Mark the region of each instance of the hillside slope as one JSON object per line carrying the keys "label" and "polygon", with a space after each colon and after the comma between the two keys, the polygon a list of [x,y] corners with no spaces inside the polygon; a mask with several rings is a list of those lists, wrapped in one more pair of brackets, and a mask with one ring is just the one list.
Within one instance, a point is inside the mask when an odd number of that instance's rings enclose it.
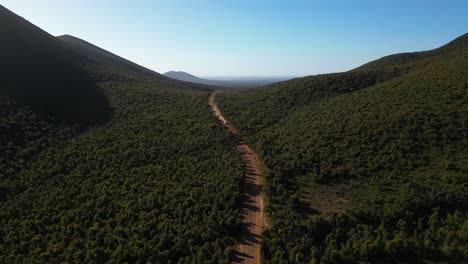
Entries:
{"label": "hillside slope", "polygon": [[393,67],[403,66],[407,64],[413,63],[417,61],[433,57],[442,56],[451,52],[456,52],[462,50],[468,46],[468,32],[447,44],[441,47],[432,50],[419,52],[402,53],[398,54],[390,55],[363,65],[352,71],[370,70],[383,69]]}
{"label": "hillside slope", "polygon": [[0,80],[0,96],[8,96],[13,98],[22,105],[30,106],[37,110],[43,110],[65,122],[99,122],[104,121],[110,117],[110,112],[107,101],[99,90],[91,76],[82,67],[92,62],[88,58],[79,54],[68,48],[64,44],[45,32],[12,13],[0,5],[0,35],[2,39],[0,43],[0,50],[2,61],[0,68],[2,76]]}
{"label": "hillside slope", "polygon": [[137,64],[83,40],[70,35],[65,35],[57,37],[57,38],[67,44],[67,47],[84,56],[93,61],[94,65],[87,68],[98,81],[113,79],[122,79],[152,82],[156,82],[167,87],[179,90],[182,89],[186,90],[209,91],[216,89],[203,84],[174,80]]}
{"label": "hillside slope", "polygon": [[390,56],[349,72],[306,77],[239,93],[226,93],[220,97],[220,107],[254,145],[265,161],[265,174],[269,204],[268,212],[273,222],[272,228],[265,232],[264,258],[270,263],[285,261],[292,263],[306,263],[313,261],[324,263],[351,263],[359,261],[382,262],[460,261],[466,258],[466,226],[468,222],[468,194],[466,190],[468,152],[467,132],[468,106],[468,47],[465,35],[447,45],[423,55],[406,54],[404,59]]}
{"label": "hillside slope", "polygon": [[154,77],[165,78],[160,74],[155,72],[141,66],[103,49],[83,40],[70,35],[62,35],[57,38],[75,49],[76,51],[81,53],[97,62],[104,64],[111,65],[123,71],[136,75],[140,77]]}
{"label": "hillside slope", "polygon": [[[210,89],[206,86],[173,80],[139,67],[124,59],[120,59],[90,44],[79,49],[55,38],[1,7],[0,14],[0,50],[2,78],[0,88],[0,214],[0,263],[109,263],[230,263],[234,256],[234,247],[239,240],[240,215],[236,206],[243,168],[229,135],[210,114],[206,101]],[[105,106],[113,114],[102,123],[94,119],[100,112],[97,106]],[[94,98],[101,98],[106,103],[93,105]],[[84,122],[92,117],[93,123]],[[97,97],[89,91],[96,91]]]}

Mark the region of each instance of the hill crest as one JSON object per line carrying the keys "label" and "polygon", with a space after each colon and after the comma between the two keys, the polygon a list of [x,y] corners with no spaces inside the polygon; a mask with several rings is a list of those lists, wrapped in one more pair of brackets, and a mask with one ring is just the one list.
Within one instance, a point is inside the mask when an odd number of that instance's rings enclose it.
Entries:
{"label": "hill crest", "polygon": [[161,78],[163,75],[144,67],[126,59],[104,49],[84,40],[77,37],[65,34],[56,38],[64,42],[68,45],[75,49],[79,52],[97,62],[110,64],[115,66],[124,71],[130,73],[135,74],[142,77],[157,77]]}
{"label": "hill crest", "polygon": [[350,71],[369,70],[381,70],[387,68],[395,67],[400,65],[425,59],[439,55],[445,54],[459,50],[468,47],[468,33],[465,33],[446,44],[434,49],[429,50],[425,51],[407,52],[394,54],[385,56],[381,58],[367,63]]}

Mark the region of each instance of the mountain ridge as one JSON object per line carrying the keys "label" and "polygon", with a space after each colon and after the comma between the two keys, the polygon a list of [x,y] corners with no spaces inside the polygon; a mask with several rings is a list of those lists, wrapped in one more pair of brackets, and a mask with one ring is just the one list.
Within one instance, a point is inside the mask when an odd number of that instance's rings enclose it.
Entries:
{"label": "mountain ridge", "polygon": [[77,50],[77,52],[82,52],[84,55],[94,59],[95,61],[103,63],[107,63],[115,65],[121,69],[130,73],[136,74],[143,77],[154,77],[165,78],[164,76],[158,73],[143,66],[137,64],[120,56],[106,50],[91,43],[87,41],[71,35],[66,34],[56,37],[60,40],[69,45]]}
{"label": "mountain ridge", "polygon": [[43,110],[63,121],[98,122],[108,119],[110,110],[105,98],[90,75],[83,67],[93,62],[88,58],[70,49],[67,45],[28,21],[0,5],[0,34],[2,38],[0,45],[0,51],[2,55],[2,62],[0,69],[4,77],[0,79],[0,95],[13,97],[20,104]]}
{"label": "mountain ridge", "polygon": [[103,75],[109,75],[105,78],[121,78],[125,76],[127,78],[143,80],[151,82],[155,81],[162,85],[163,84],[174,89],[192,89],[205,91],[214,90],[215,88],[203,84],[184,81],[173,79],[138,64],[82,39],[69,35],[64,35],[56,37],[71,49],[87,58],[91,61],[98,65],[100,69],[93,69]]}
{"label": "mountain ridge", "polygon": [[409,62],[415,62],[419,60],[427,59],[435,56],[445,54],[459,50],[468,47],[468,33],[466,33],[437,48],[429,50],[424,51],[410,52],[399,53],[386,56],[370,62],[356,68],[350,71],[383,69],[387,68],[394,67],[405,64]]}
{"label": "mountain ridge", "polygon": [[213,80],[204,79],[193,75],[183,71],[169,71],[163,74],[164,75],[171,78],[185,81],[194,82],[210,82]]}

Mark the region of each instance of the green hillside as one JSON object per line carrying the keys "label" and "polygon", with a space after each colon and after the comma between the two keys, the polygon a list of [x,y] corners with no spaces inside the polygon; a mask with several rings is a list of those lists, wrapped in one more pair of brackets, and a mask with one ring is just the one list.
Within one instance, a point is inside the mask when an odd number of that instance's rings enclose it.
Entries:
{"label": "green hillside", "polygon": [[243,92],[222,94],[219,98],[221,108],[260,153],[265,163],[265,176],[267,188],[268,210],[272,226],[264,235],[263,255],[267,263],[355,263],[360,260],[375,263],[442,261],[457,263],[467,258],[468,195],[466,183],[468,179],[468,143],[467,139],[468,97],[468,34],[446,45],[428,52],[388,56],[349,72],[306,77]]}
{"label": "green hillside", "polygon": [[418,61],[429,58],[437,58],[437,56],[443,56],[452,52],[460,51],[468,46],[468,32],[458,38],[443,46],[439,48],[433,50],[420,52],[406,53],[397,54],[384,57],[375,61],[373,61],[355,69],[355,71],[364,70],[370,70],[390,68],[390,67],[409,66],[404,64],[411,64]]}
{"label": "green hillside", "polygon": [[138,75],[140,77],[155,77],[164,78],[164,76],[143,67],[125,59],[107,51],[96,46],[90,43],[70,35],[64,35],[56,38],[66,43],[76,51],[85,55],[93,60],[107,65],[111,65],[121,70],[130,74]]}
{"label": "green hillside", "polygon": [[0,104],[0,263],[136,263],[229,263],[233,256],[233,249],[238,239],[240,217],[236,205],[243,168],[229,135],[210,114],[207,102],[209,87],[168,79],[123,59],[117,61],[113,54],[103,52],[98,56],[56,39],[0,6],[0,52],[2,72]]}
{"label": "green hillside", "polygon": [[117,80],[134,80],[152,82],[156,82],[164,87],[179,90],[185,90],[210,91],[216,88],[205,85],[187,82],[172,79],[148,69],[110,52],[78,38],[68,35],[58,36],[58,39],[66,43],[68,47],[78,53],[83,55],[92,60],[95,63],[87,67],[89,72],[99,80]]}

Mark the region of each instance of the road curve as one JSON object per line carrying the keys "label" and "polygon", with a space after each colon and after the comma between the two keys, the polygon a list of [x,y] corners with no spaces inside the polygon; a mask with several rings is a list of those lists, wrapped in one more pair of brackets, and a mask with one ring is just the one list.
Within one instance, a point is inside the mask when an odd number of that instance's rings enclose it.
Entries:
{"label": "road curve", "polygon": [[235,139],[237,149],[241,157],[245,164],[245,168],[244,177],[242,185],[242,195],[240,209],[242,216],[242,227],[241,242],[237,249],[236,255],[233,263],[257,264],[261,263],[261,234],[264,221],[263,201],[262,182],[262,177],[260,173],[260,168],[257,154],[251,149],[241,137],[238,129],[231,123],[225,119],[216,103],[216,92],[210,95],[209,100],[210,109],[213,114],[223,126],[227,128]]}

